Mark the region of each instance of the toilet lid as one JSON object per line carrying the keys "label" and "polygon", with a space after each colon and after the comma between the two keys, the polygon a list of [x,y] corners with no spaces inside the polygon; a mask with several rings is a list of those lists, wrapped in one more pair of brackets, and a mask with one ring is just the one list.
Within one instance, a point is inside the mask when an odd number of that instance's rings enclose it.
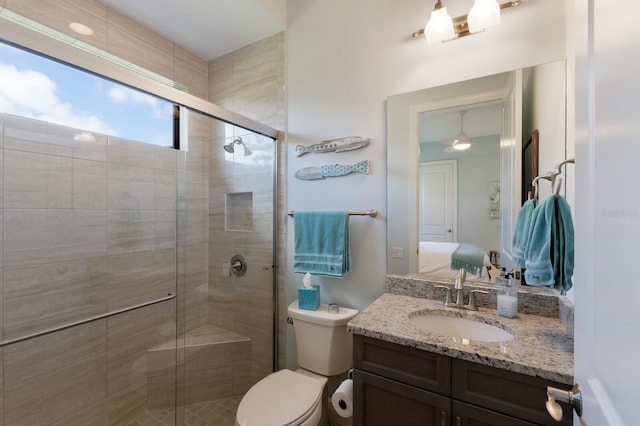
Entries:
{"label": "toilet lid", "polygon": [[300,423],[315,409],[321,398],[325,382],[285,369],[269,375],[254,385],[245,395],[242,399],[237,410],[236,421],[240,426],[267,425],[295,425]]}

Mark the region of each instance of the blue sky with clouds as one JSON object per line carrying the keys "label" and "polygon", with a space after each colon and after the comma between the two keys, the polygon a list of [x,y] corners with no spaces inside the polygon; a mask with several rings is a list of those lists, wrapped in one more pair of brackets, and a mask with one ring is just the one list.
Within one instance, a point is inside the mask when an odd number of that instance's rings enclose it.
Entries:
{"label": "blue sky with clouds", "polygon": [[0,43],[0,112],[28,117],[85,130],[107,134],[163,146],[173,146],[173,134],[172,103],[94,75],[14,47]]}

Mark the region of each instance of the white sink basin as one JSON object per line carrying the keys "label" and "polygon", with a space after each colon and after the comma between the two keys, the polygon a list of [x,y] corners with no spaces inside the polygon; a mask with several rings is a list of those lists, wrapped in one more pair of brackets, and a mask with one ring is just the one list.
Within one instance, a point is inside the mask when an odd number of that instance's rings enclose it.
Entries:
{"label": "white sink basin", "polygon": [[499,327],[488,324],[475,320],[449,316],[440,315],[435,313],[423,313],[418,315],[409,317],[409,321],[416,326],[428,331],[455,338],[461,339],[464,344],[466,340],[470,341],[491,342],[505,342],[513,339],[513,334]]}

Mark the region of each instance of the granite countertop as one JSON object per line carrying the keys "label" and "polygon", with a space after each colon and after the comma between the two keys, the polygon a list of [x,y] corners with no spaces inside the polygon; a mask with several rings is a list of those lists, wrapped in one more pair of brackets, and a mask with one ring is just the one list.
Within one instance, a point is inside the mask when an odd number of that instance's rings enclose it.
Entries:
{"label": "granite countertop", "polygon": [[[518,317],[513,319],[498,316],[494,308],[480,307],[478,312],[444,307],[442,301],[399,294],[385,293],[347,324],[348,330],[353,333],[449,356],[565,384],[573,385],[573,335],[557,317],[534,315],[519,312]],[[515,336],[513,340],[501,343],[489,342],[463,341],[424,330],[409,321],[409,315],[415,315],[422,311],[435,311],[439,314],[473,319],[498,326],[510,332]]]}

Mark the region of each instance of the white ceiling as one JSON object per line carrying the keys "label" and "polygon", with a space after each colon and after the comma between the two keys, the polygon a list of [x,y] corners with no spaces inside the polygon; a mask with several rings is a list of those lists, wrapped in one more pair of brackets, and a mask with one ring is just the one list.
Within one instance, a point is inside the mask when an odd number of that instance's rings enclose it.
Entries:
{"label": "white ceiling", "polygon": [[445,144],[451,144],[453,139],[460,132],[461,124],[460,113],[464,111],[464,132],[471,138],[493,135],[497,135],[501,133],[501,106],[499,102],[487,105],[466,107],[462,109],[457,109],[426,113],[421,116],[419,122],[419,137],[421,143],[437,142]]}
{"label": "white ceiling", "polygon": [[286,25],[286,0],[101,0],[102,3],[141,23],[208,61],[284,30]]}
{"label": "white ceiling", "polygon": [[[101,0],[102,3],[139,22],[208,61],[284,30],[286,26],[286,0]],[[460,131],[460,113],[456,109],[443,112],[436,112],[425,114],[420,118],[420,141],[450,144],[452,140]],[[465,113],[464,130],[471,138],[475,137],[500,134],[500,105],[494,105],[470,108]]]}

